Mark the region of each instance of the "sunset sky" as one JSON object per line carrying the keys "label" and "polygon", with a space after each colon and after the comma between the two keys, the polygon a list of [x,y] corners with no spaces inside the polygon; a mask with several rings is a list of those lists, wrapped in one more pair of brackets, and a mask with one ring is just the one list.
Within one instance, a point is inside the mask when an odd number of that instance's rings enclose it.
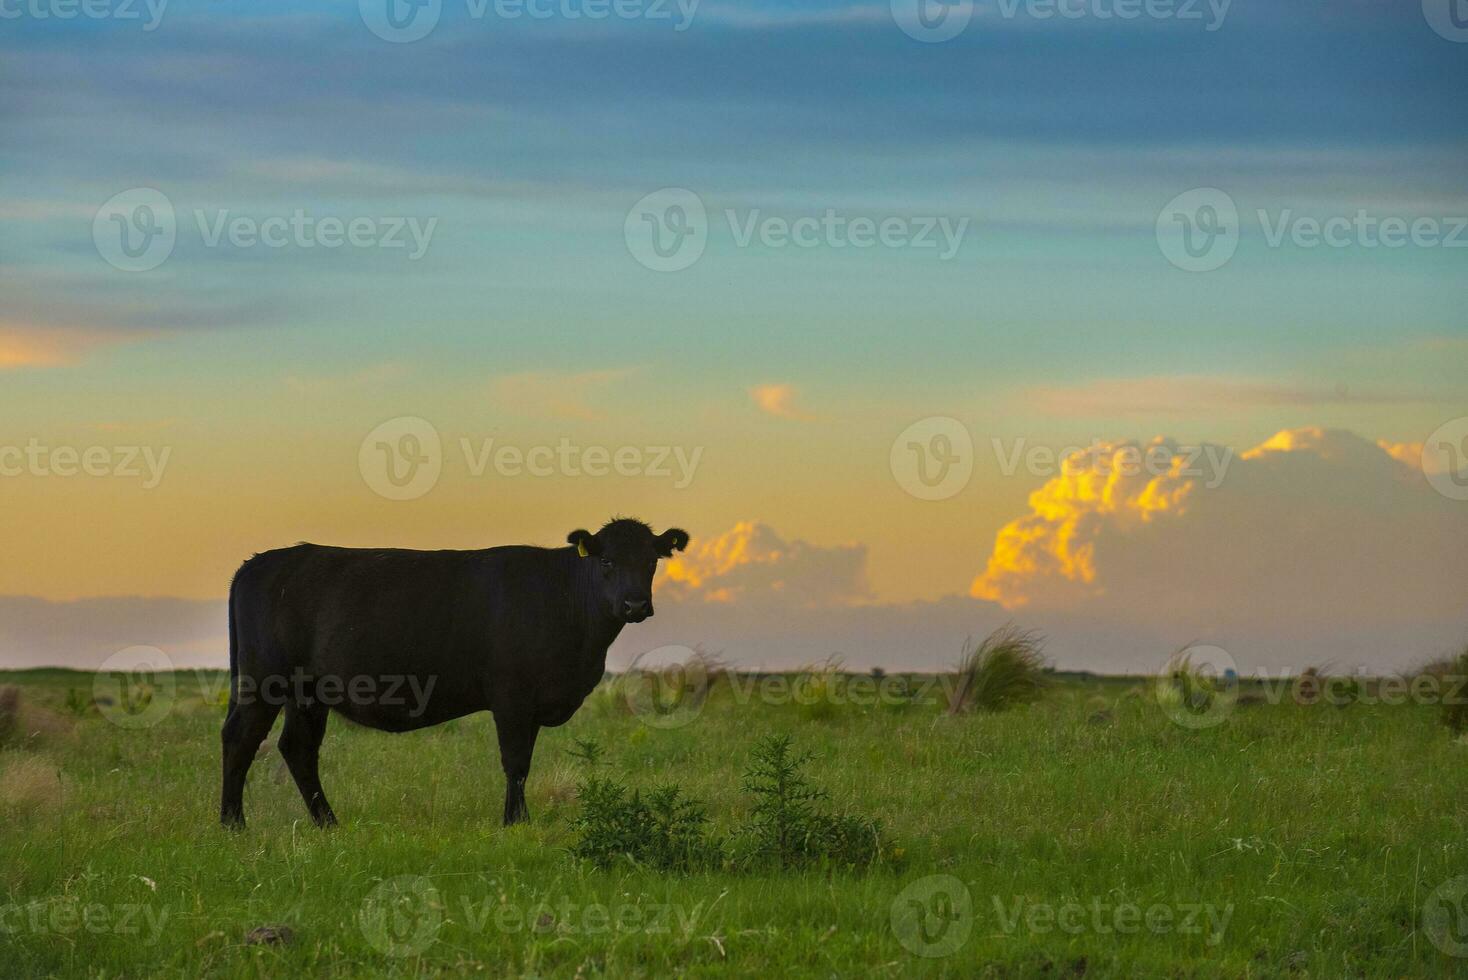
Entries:
{"label": "sunset sky", "polygon": [[[1468,643],[1468,509],[1433,444],[1468,447],[1468,45],[1437,32],[1419,3],[1239,0],[1198,20],[1101,17],[1114,3],[1074,3],[1078,18],[1037,18],[1021,3],[977,4],[959,36],[937,43],[908,36],[888,3],[808,2],[667,3],[668,18],[509,17],[444,0],[426,37],[390,42],[372,31],[373,0],[307,8],[277,1],[172,0],[158,21],[41,17],[22,4],[0,34],[0,665],[91,664],[128,645],[157,645],[184,662],[221,662],[229,575],[251,553],[296,542],[454,549],[561,541],[618,513],[688,529],[694,545],[663,575],[657,619],[624,635],[618,658],[661,644],[706,645],[745,665],[802,663],[840,652],[854,665],[947,666],[965,638],[1011,619],[1051,634],[1050,656],[1063,666],[1150,670],[1187,642],[1218,643],[1246,667],[1407,666]],[[1237,205],[1237,252],[1212,271],[1185,272],[1168,252],[1169,202],[1204,187]],[[971,439],[970,477],[940,499],[919,499],[894,463],[894,443],[911,425],[953,418]],[[169,202],[176,242],[156,267],[132,272],[108,258],[109,201],[143,187]],[[656,271],[638,238],[644,199],[671,187],[690,191],[704,208],[701,256],[677,271]],[[494,447],[634,448],[655,474],[474,471],[488,439]],[[438,479],[411,500],[373,490],[374,429],[399,448],[406,417],[426,420],[441,441]],[[405,247],[211,238],[232,219],[279,228],[296,216],[362,226]],[[105,451],[113,469],[136,446],[138,477],[4,468],[29,446]],[[1110,478],[1117,452],[1157,441],[1163,473]],[[850,222],[887,220],[934,245],[852,242]],[[809,246],[744,230],[833,215]],[[1387,217],[1441,234],[1390,246],[1368,229]],[[1309,244],[1309,221],[1349,220],[1342,244]],[[1069,468],[1024,463],[1034,449],[1084,448]],[[1216,450],[1220,473],[1186,473],[1192,446]]]}

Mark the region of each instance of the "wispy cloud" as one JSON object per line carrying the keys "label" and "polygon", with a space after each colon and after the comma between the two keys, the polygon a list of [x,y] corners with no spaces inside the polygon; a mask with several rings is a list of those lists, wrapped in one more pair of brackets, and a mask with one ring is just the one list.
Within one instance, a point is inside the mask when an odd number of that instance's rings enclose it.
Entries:
{"label": "wispy cloud", "polygon": [[578,421],[601,421],[606,417],[605,412],[593,403],[610,387],[636,373],[639,368],[615,368],[578,372],[526,372],[498,377],[492,382],[492,395],[502,407],[520,414]]}
{"label": "wispy cloud", "polygon": [[0,371],[27,368],[47,368],[67,366],[76,363],[93,350],[99,347],[140,339],[146,334],[142,331],[130,332],[48,328],[0,320]]}
{"label": "wispy cloud", "polygon": [[308,375],[288,375],[284,380],[285,385],[292,390],[303,393],[337,392],[372,387],[401,380],[410,373],[408,366],[400,362],[383,362],[345,373]]}

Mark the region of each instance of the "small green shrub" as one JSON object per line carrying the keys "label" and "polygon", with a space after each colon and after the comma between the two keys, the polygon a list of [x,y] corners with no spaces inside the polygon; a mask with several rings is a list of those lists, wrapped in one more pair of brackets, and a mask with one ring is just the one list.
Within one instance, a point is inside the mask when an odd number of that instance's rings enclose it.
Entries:
{"label": "small green shrub", "polygon": [[755,799],[747,824],[726,839],[710,833],[704,803],[683,797],[677,785],[664,785],[644,795],[611,778],[591,777],[578,786],[580,809],[571,826],[578,836],[571,853],[604,868],[624,859],[661,871],[705,870],[727,865],[738,868],[864,867],[877,861],[890,851],[879,822],[848,814],[830,812],[818,806],[828,795],[810,784],[802,771],[812,756],[793,752],[790,736],[769,736],[758,743],[744,775],[744,787]]}
{"label": "small green shrub", "polygon": [[564,751],[573,758],[583,762],[592,767],[598,765],[605,753],[605,749],[594,739],[590,739],[577,737],[573,739],[576,747]]}
{"label": "small green shrub", "polygon": [[813,787],[802,771],[813,755],[794,753],[789,735],[772,735],[759,740],[745,773],[743,787],[756,797],[750,821],[733,842],[736,863],[747,866],[773,864],[786,869],[810,865],[867,866],[879,859],[884,848],[880,822],[845,814],[833,814],[817,805],[829,798],[825,791]]}
{"label": "small green shrub", "polygon": [[1008,623],[976,645],[970,640],[965,643],[959,662],[957,682],[949,698],[948,712],[952,715],[974,710],[998,711],[1015,704],[1034,700],[1040,696],[1046,684],[1043,653],[1043,638],[1034,631],[1022,630]]}
{"label": "small green shrub", "polygon": [[662,786],[643,796],[640,791],[629,792],[626,786],[608,778],[590,778],[577,789],[581,807],[572,827],[580,836],[571,853],[606,868],[623,858],[659,870],[685,871],[719,866],[723,858],[721,847],[708,833],[706,808],[702,803],[683,798],[677,785]]}

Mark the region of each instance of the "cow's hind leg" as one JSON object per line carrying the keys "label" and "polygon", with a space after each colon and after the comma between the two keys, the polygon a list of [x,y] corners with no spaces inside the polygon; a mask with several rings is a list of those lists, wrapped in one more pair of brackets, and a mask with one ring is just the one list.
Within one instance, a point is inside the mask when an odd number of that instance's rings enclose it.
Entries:
{"label": "cow's hind leg", "polygon": [[284,724],[279,747],[314,822],[321,827],[335,825],[337,820],[324,794],[319,777],[319,751],[325,732],[329,709],[318,703],[305,707],[290,704],[286,707]]}
{"label": "cow's hind leg", "polygon": [[248,772],[261,743],[269,731],[279,711],[279,705],[258,699],[232,703],[221,732],[223,773],[220,814],[221,823],[229,829],[244,827],[243,794]]}
{"label": "cow's hind leg", "polygon": [[528,820],[529,813],[525,798],[525,784],[529,773],[534,747],[540,726],[529,713],[503,711],[495,714],[495,719],[502,764],[506,779],[506,792],[503,821],[505,826]]}

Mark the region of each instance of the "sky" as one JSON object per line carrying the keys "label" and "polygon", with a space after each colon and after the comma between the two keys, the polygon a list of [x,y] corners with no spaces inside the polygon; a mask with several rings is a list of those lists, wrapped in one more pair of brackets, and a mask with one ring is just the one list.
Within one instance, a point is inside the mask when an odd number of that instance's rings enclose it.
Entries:
{"label": "sky", "polygon": [[693,545],[660,573],[658,617],[619,639],[614,666],[657,646],[704,647],[746,665],[786,666],[838,655],[854,666],[944,667],[966,639],[1009,621],[1044,631],[1059,666],[1143,672],[1192,642],[1220,645],[1246,669],[1404,669],[1468,644],[1468,296],[1468,34],[1445,1],[1014,0],[958,4],[619,0],[366,0],[305,6],[262,0],[0,0],[0,665],[95,665],[120,648],[156,645],[181,662],[223,662],[223,602],[233,570],[252,553],[297,542],[446,549],[561,541],[618,513],[688,529]]}

